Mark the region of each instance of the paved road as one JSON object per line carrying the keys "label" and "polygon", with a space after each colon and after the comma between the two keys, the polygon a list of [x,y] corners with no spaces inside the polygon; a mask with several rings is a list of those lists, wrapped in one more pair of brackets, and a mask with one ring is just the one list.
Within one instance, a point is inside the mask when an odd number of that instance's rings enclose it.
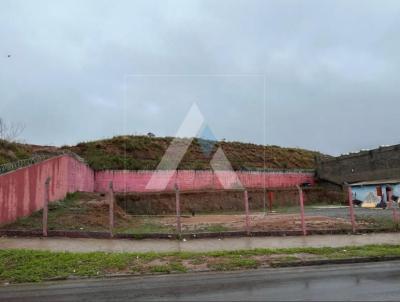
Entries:
{"label": "paved road", "polygon": [[278,300],[358,300],[362,301],[371,300],[379,301],[400,300],[400,261],[393,262],[312,267],[302,268],[270,269],[231,273],[209,273],[189,274],[98,280],[55,282],[36,285],[24,285],[0,287],[0,301],[141,301],[145,300],[162,301],[199,301],[222,300],[235,301]]}

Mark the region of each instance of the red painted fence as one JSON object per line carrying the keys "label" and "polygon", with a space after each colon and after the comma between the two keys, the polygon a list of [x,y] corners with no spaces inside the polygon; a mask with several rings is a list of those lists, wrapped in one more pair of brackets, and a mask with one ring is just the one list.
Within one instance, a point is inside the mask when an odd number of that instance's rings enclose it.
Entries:
{"label": "red painted fence", "polygon": [[[11,222],[20,217],[26,216],[43,207],[45,183],[47,178],[51,177],[49,197],[50,202],[64,198],[68,192],[84,191],[89,192],[108,192],[109,184],[112,180],[114,192],[137,192],[174,190],[176,183],[180,190],[225,189],[241,187],[246,188],[281,187],[295,186],[305,182],[314,183],[314,173],[262,172],[232,172],[194,171],[190,170],[176,171],[103,171],[95,172],[85,164],[68,155],[63,155],[14,171],[0,175],[0,224]],[[149,188],[149,184],[151,178],[154,186]]]}

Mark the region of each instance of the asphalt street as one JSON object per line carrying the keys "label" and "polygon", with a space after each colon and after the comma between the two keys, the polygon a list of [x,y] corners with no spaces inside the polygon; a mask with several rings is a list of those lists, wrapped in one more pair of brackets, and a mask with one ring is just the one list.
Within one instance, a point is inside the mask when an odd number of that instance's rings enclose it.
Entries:
{"label": "asphalt street", "polygon": [[11,285],[0,287],[0,301],[147,301],[241,301],[296,300],[319,301],[323,300],[396,301],[400,300],[400,261],[363,264],[334,265],[273,269],[265,269],[227,273],[204,273],[104,279],[49,282],[40,284]]}

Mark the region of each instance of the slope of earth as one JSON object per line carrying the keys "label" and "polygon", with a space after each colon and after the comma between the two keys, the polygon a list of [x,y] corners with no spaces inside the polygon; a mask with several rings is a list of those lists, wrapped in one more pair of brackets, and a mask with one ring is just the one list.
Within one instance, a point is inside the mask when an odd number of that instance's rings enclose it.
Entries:
{"label": "slope of earth", "polygon": [[57,153],[58,148],[50,146],[43,146],[11,142],[0,139],[0,165],[3,164],[29,158],[36,154],[40,154]]}
{"label": "slope of earth", "polygon": [[[75,146],[64,146],[60,148],[52,146],[43,146],[11,142],[0,140],[0,165],[31,157],[37,154],[57,154],[61,151],[72,151],[84,158],[94,170],[103,170],[107,169],[150,170],[156,169],[166,151],[174,138],[168,137],[126,136],[117,136],[113,138],[80,143]],[[206,170],[211,169],[210,162],[218,148],[222,148],[234,170],[252,170],[265,168],[282,169],[315,169],[315,157],[324,155],[318,152],[295,148],[286,148],[275,146],[265,146],[247,143],[235,142],[216,142],[200,139],[194,138],[177,169],[185,169]],[[184,139],[176,140],[177,144],[186,145],[187,141]]]}
{"label": "slope of earth", "polygon": [[[106,195],[96,193],[91,193],[78,192],[68,194],[64,200],[53,202],[49,204],[48,221],[48,230],[90,231],[108,231],[109,227],[109,208]],[[137,217],[128,215],[116,205],[114,209],[115,229],[116,232],[124,232],[128,230],[133,233],[137,234],[159,232],[172,232],[171,227],[150,222],[144,217]],[[42,218],[43,212],[40,210],[27,217],[23,217],[10,224],[2,225],[0,229],[25,230],[40,230],[42,227]]]}
{"label": "slope of earth", "polygon": [[[210,162],[217,149],[221,147],[232,166],[236,170],[251,170],[263,168],[265,163],[265,168],[286,169],[291,169],[295,168],[306,169],[311,169],[315,168],[315,156],[322,155],[318,152],[295,148],[284,148],[276,146],[265,146],[247,143],[233,142],[216,142],[199,139],[194,139],[190,145],[177,169],[187,169],[204,170],[211,169]],[[110,169],[149,170],[155,169],[160,162],[162,157],[169,146],[173,138],[169,137],[125,136],[117,136],[110,139],[79,143],[77,146],[64,146],[63,148],[74,152],[87,160],[91,167],[97,170]],[[181,139],[175,141],[179,144],[185,145],[187,141]]]}

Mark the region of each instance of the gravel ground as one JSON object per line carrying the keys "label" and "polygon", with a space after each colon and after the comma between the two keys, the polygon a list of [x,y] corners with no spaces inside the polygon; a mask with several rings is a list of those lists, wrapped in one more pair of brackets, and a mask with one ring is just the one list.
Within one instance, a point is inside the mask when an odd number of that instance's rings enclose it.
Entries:
{"label": "gravel ground", "polygon": [[[371,224],[371,227],[394,227],[393,218],[393,209],[362,208],[355,205],[354,211],[357,222],[366,222]],[[317,205],[311,206],[305,206],[305,216],[323,216],[331,218],[339,218],[343,219],[350,220],[349,207],[345,206],[323,205]],[[300,214],[300,207],[283,207],[281,208],[275,208],[273,212],[275,214]],[[398,220],[400,221],[400,209],[396,208],[397,215],[399,216]]]}
{"label": "gravel ground", "polygon": [[[349,207],[340,207],[336,208],[326,207],[306,207],[305,211],[306,215],[321,215],[331,217],[345,218],[349,218]],[[360,217],[383,218],[392,219],[392,209],[372,209],[368,208],[354,207],[354,212],[356,217]]]}
{"label": "gravel ground", "polygon": [[[371,223],[371,226],[375,226],[388,227],[393,226],[393,209],[374,209],[368,208],[354,207],[354,211],[357,222],[367,222]],[[335,208],[327,207],[307,207],[305,210],[306,215],[319,215],[338,218],[350,219],[349,208],[347,207],[339,207]],[[400,214],[399,209],[396,209],[397,213]]]}

